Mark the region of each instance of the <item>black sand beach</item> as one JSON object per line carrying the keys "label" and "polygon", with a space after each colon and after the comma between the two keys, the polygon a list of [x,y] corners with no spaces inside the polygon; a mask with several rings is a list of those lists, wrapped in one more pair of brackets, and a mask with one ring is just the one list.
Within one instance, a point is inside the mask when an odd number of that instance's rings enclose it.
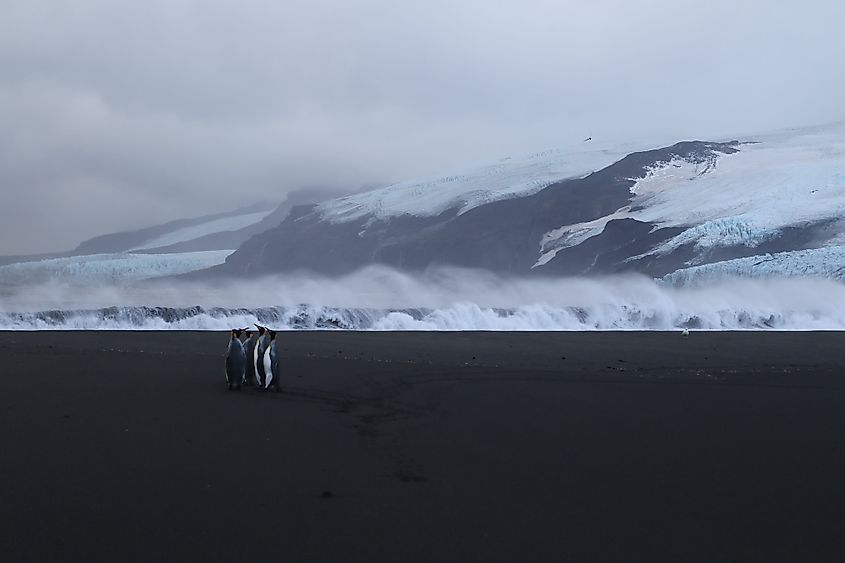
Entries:
{"label": "black sand beach", "polygon": [[844,561],[845,553],[845,333],[570,333],[282,333],[284,393],[226,392],[222,359],[228,336],[220,333],[0,333],[0,437],[0,555],[3,561],[490,561],[768,561]]}

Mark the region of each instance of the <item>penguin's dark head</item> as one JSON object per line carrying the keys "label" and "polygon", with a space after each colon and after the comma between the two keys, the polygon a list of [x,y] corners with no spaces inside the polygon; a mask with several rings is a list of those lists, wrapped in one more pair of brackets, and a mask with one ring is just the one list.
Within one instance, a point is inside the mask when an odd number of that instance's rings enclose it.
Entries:
{"label": "penguin's dark head", "polygon": [[259,325],[254,325],[258,328],[258,332],[259,336],[262,336],[265,332],[266,328]]}
{"label": "penguin's dark head", "polygon": [[268,332],[270,337],[270,341],[275,340],[276,336],[276,331],[270,330],[272,329],[267,329]]}

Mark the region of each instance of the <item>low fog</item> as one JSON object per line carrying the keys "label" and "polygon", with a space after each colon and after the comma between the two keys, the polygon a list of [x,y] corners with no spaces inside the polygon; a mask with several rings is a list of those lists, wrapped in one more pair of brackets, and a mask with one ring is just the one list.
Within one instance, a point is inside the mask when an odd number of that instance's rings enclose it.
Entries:
{"label": "low fog", "polygon": [[466,163],[578,143],[590,134],[597,149],[621,140],[712,138],[843,119],[844,76],[836,64],[845,58],[845,4],[819,0],[798,2],[649,0],[452,2],[398,3],[385,0],[294,2],[259,0],[225,3],[194,0],[154,0],[149,2],[10,0],[0,10],[0,255],[67,250],[87,237],[230,209],[262,200],[280,201],[289,190],[305,187],[351,189],[441,172]]}

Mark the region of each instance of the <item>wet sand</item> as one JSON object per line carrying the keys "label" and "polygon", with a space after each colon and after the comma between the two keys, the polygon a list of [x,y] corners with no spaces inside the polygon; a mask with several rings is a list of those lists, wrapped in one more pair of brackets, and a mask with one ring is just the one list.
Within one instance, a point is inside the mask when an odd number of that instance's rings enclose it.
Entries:
{"label": "wet sand", "polygon": [[845,553],[845,333],[572,333],[282,333],[284,393],[227,392],[222,373],[227,335],[216,333],[6,333],[0,333],[0,518],[0,552],[4,561],[468,561],[843,561]]}

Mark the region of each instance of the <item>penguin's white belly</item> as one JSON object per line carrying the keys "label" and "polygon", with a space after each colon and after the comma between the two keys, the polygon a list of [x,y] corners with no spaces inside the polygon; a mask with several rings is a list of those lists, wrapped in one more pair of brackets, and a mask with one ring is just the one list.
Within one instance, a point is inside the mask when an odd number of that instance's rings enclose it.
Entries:
{"label": "penguin's white belly", "polygon": [[271,356],[270,354],[271,348],[269,345],[265,351],[263,360],[265,371],[265,379],[266,381],[265,388],[269,388],[270,385],[273,378],[271,360]]}
{"label": "penguin's white belly", "polygon": [[253,350],[253,355],[252,362],[255,369],[255,376],[257,382],[259,379],[259,374],[258,369],[259,363],[259,347],[260,339],[256,343],[256,344]]}

